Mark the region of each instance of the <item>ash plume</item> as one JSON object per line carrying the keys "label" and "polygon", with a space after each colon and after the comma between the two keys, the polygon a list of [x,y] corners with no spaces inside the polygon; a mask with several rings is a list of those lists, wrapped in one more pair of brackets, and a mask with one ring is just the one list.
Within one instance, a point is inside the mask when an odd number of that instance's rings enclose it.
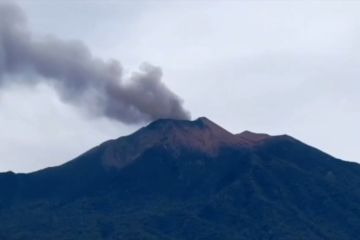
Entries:
{"label": "ash plume", "polygon": [[93,55],[88,47],[82,41],[65,41],[54,36],[34,37],[27,25],[26,17],[18,5],[13,3],[0,1],[0,89],[13,81],[10,75],[21,76],[16,78],[17,83],[22,84],[34,85],[40,82],[45,82],[55,88],[61,99],[66,102],[75,105],[88,112],[97,116],[103,116],[127,123],[135,123],[153,120],[160,118],[189,119],[189,112],[183,108],[182,100],[161,81],[162,73],[160,68],[147,64],[143,64],[138,71],[128,78],[124,77],[123,70],[119,62],[115,60],[105,61]]}

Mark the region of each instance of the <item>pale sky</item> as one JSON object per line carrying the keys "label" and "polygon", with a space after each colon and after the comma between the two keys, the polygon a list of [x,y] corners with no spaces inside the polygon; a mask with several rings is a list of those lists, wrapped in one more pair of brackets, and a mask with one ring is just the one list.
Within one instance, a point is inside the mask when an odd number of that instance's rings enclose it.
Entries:
{"label": "pale sky", "polygon": [[[17,2],[27,15],[29,27],[36,36],[53,35],[65,40],[79,39],[90,48],[93,54],[105,60],[118,59],[128,73],[136,71],[141,63],[147,62],[162,68],[164,83],[184,100],[185,107],[191,112],[193,118],[205,116],[234,133],[247,130],[272,134],[288,134],[341,159],[360,162],[358,147],[360,140],[360,66],[360,2],[351,1],[225,1],[120,1],[23,0]],[[0,123],[2,127],[0,137],[0,171],[27,172],[64,163],[103,141],[131,133],[142,125],[128,125],[110,120],[86,115],[76,107],[62,102],[50,86],[42,84],[35,87],[14,85],[0,90]]]}

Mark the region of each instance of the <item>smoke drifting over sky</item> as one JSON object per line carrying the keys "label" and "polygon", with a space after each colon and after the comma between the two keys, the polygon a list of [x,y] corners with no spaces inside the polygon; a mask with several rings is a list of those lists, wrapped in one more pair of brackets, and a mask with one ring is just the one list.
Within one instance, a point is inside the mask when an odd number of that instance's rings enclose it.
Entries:
{"label": "smoke drifting over sky", "polygon": [[[56,89],[62,100],[80,107],[89,113],[98,116],[105,116],[126,123],[134,123],[162,118],[186,119],[190,118],[189,112],[183,108],[182,101],[179,97],[166,87],[161,80],[162,74],[161,69],[148,64],[143,64],[138,72],[133,74],[128,78],[124,77],[123,70],[119,62],[115,60],[105,61],[92,55],[88,47],[80,41],[65,41],[54,36],[46,36],[42,38],[34,37],[27,26],[26,18],[19,6],[12,3],[0,1],[0,88],[4,87],[10,83],[27,84],[32,85],[45,81]],[[14,78],[8,76],[19,76]]]}

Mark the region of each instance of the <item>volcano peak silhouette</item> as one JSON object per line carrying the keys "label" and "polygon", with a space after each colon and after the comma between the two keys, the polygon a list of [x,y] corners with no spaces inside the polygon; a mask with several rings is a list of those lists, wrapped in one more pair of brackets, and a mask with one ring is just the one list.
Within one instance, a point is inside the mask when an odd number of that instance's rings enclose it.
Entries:
{"label": "volcano peak silhouette", "polygon": [[320,240],[331,239],[354,240],[360,233],[360,168],[358,164],[339,160],[288,135],[273,136],[245,131],[239,134],[231,133],[205,117],[201,117],[193,121],[166,119],[157,120],[129,135],[105,142],[74,159],[62,165],[27,174],[0,173],[0,239],[171,239],[175,240],[200,239],[228,239],[232,240],[265,239],[305,239]]}

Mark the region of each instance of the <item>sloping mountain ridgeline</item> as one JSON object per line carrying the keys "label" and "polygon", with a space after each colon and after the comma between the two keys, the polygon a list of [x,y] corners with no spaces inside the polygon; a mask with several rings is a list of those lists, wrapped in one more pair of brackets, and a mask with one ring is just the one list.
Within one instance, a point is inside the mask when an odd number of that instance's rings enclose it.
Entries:
{"label": "sloping mountain ridgeline", "polygon": [[66,164],[27,174],[0,173],[0,239],[47,239],[127,239],[188,240],[192,239],[247,240],[355,240],[360,236],[360,165],[336,159],[287,135],[273,136],[252,133],[247,131],[240,134],[232,134],[204,117],[193,121],[171,120],[158,120],[128,136],[108,141],[92,149]]}

